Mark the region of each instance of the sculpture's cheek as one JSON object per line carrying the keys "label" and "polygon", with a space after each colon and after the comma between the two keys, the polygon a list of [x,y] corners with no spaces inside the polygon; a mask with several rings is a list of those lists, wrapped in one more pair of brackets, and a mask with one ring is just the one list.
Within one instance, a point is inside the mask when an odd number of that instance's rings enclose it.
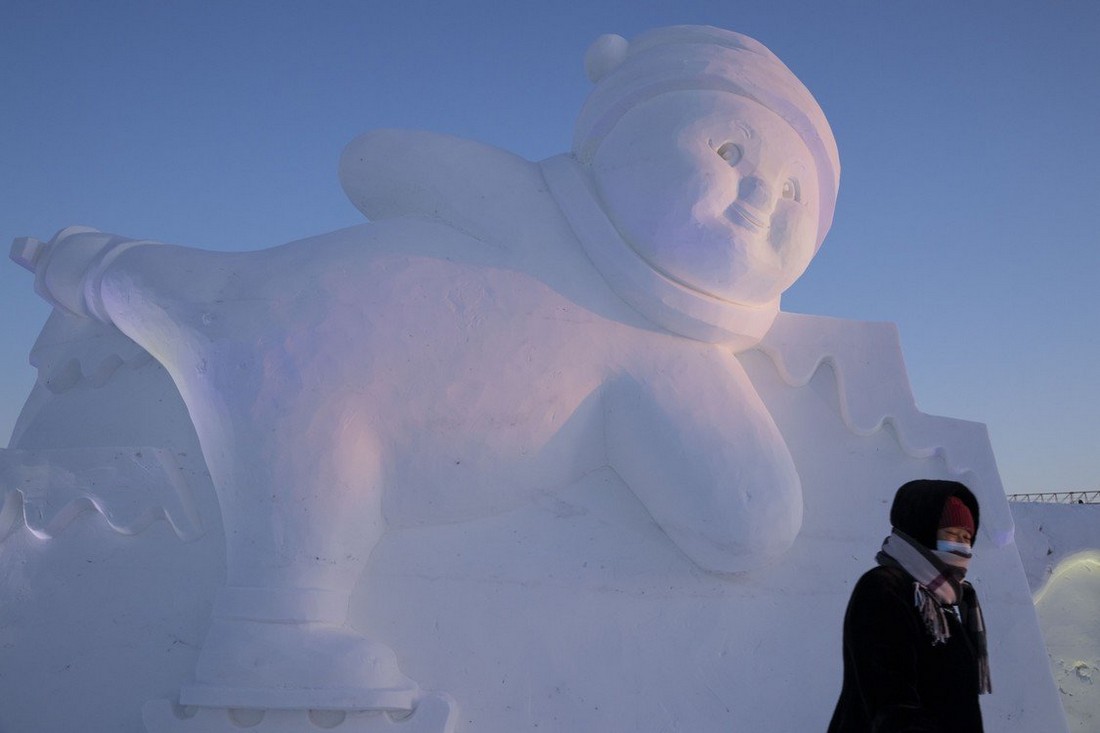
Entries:
{"label": "sculpture's cheek", "polygon": [[782,269],[777,289],[779,293],[794,282],[805,270],[814,255],[816,230],[817,212],[816,207],[792,201],[783,200],[777,203],[768,234],[767,241],[773,251],[779,256]]}

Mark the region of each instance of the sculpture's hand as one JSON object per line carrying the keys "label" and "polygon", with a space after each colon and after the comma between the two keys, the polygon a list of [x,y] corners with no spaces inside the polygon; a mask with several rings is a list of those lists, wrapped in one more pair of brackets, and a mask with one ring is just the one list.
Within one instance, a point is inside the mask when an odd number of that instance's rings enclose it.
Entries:
{"label": "sculpture's hand", "polygon": [[105,270],[118,255],[135,245],[148,243],[128,239],[86,227],[73,226],[59,231],[48,243],[29,237],[16,238],[12,245],[10,256],[13,261],[35,274],[35,290],[45,300],[75,315],[111,322],[99,296],[99,283]]}
{"label": "sculpture's hand", "polygon": [[631,489],[672,541],[699,566],[711,572],[732,573],[755,569],[778,559],[792,544],[802,525],[801,480],[782,436],[735,356],[716,348],[703,353],[686,347],[679,358],[656,362],[651,369],[636,368],[609,387],[605,399],[607,424],[606,435],[609,463]]}
{"label": "sculpture's hand", "polygon": [[42,241],[31,237],[21,237],[14,240],[11,248],[10,257],[14,262],[30,272],[34,273],[36,269],[36,263],[40,258],[46,246]]}

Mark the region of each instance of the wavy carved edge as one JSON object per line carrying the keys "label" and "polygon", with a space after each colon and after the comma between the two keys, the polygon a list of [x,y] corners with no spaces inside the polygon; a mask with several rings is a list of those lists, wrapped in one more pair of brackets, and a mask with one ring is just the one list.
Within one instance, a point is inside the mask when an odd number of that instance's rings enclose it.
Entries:
{"label": "wavy carved edge", "polygon": [[[805,388],[825,368],[831,373],[841,419],[848,431],[864,438],[886,430],[906,456],[920,460],[941,460],[949,476],[971,486],[985,485],[990,496],[1003,496],[1004,490],[997,470],[986,426],[982,423],[923,413],[917,408],[905,368],[898,331],[893,323],[852,321],[819,316],[781,313],[773,328],[755,349],[767,357],[784,383],[795,389]],[[988,534],[999,548],[1014,541],[1014,523],[1006,504],[1002,511],[990,506],[996,524]]]}
{"label": "wavy carved edge", "polygon": [[[62,532],[81,514],[91,511],[99,514],[111,530],[122,535],[138,535],[160,519],[167,521],[179,539],[188,542],[203,536],[204,530],[193,500],[191,489],[175,456],[166,449],[144,447],[140,448],[90,448],[34,451],[14,449],[0,449],[0,544],[22,526],[39,539],[53,539]],[[44,473],[28,475],[28,468],[44,469]],[[81,466],[71,471],[66,464]]]}

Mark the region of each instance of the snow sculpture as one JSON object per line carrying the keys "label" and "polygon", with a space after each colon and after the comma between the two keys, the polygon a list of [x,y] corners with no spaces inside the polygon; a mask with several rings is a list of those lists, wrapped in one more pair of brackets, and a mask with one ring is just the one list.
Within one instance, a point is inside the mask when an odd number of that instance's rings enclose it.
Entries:
{"label": "snow sculpture", "polygon": [[[629,662],[582,678],[615,718],[595,726],[568,702],[517,721],[493,695],[522,695],[505,673],[499,693],[455,664],[470,664],[489,674],[524,664],[511,619],[474,625],[451,637],[435,633],[448,606],[487,616],[475,590],[451,595],[434,580],[486,576],[525,590],[539,571],[591,583],[571,562],[586,542],[596,558],[616,547],[640,560],[600,577],[600,587],[647,594],[642,567],[659,568],[688,593],[724,599],[719,611],[766,623],[774,614],[731,576],[769,565],[795,572],[787,558],[803,524],[802,480],[789,441],[806,443],[792,419],[785,437],[754,383],[768,383],[748,349],[762,348],[789,380],[808,383],[822,361],[815,333],[833,345],[843,340],[829,324],[779,316],[779,295],[804,271],[831,224],[839,172],[836,147],[823,113],[805,88],[775,56],[751,38],[712,28],[674,26],[627,41],[614,35],[596,40],[585,61],[595,86],[578,119],[572,153],[534,164],[487,145],[424,132],[377,131],[351,142],[339,165],[344,190],[373,223],[256,252],[218,253],[134,240],[83,228],[65,229],[48,242],[18,240],[12,258],[35,273],[35,288],[63,313],[55,328],[117,329],[162,364],[186,407],[185,428],[193,428],[220,507],[226,572],[190,682],[178,694],[189,714],[155,699],[144,710],[149,733],[256,726],[256,730],[454,730],[456,699],[474,730],[512,730],[542,719],[561,729],[647,729],[651,715],[622,719],[622,685],[607,684]],[[172,492],[142,494],[146,516],[201,504],[204,481],[194,472]],[[79,378],[164,380],[152,366],[128,373],[118,358],[50,372]],[[987,445],[967,434],[979,463],[947,468],[994,473],[978,490],[983,499],[998,488]],[[702,728],[722,705],[682,696],[688,728]],[[991,501],[982,522],[1002,545],[1011,541],[1011,520]],[[524,566],[508,540],[518,532],[548,550]],[[658,643],[701,659],[698,639],[671,632]],[[844,399],[845,419],[872,416],[884,401]],[[591,612],[646,623],[628,607],[598,601]],[[28,441],[50,401],[43,396],[16,433]],[[909,426],[923,425],[904,393],[889,409]],[[637,687],[649,697],[667,683],[659,667]],[[108,514],[112,497],[87,490],[82,496]],[[554,686],[528,669],[527,694]],[[545,639],[569,648],[576,640],[545,627]],[[920,443],[909,454],[942,458],[937,445]],[[522,608],[514,590],[499,595],[505,608]],[[30,454],[6,452],[4,460],[17,465]],[[546,511],[570,528],[550,530]],[[772,403],[782,406],[781,388],[770,385]],[[863,380],[854,358],[844,372]],[[877,434],[886,417],[860,428]],[[695,609],[683,629],[700,628]]]}
{"label": "snow sculpture", "polygon": [[[540,168],[498,152],[468,147],[466,163],[478,162],[488,185],[504,185],[529,195],[513,209],[524,214],[560,205],[584,250],[560,222],[532,243],[495,232],[473,236],[436,223],[408,220],[365,227],[253,253],[227,254],[153,245],[85,229],[66,229],[46,245],[21,240],[16,257],[36,274],[37,292],[72,313],[115,325],[165,365],[189,408],[221,505],[226,532],[228,576],[185,704],[225,708],[412,709],[417,686],[399,672],[391,650],[343,629],[349,594],[387,523],[403,526],[484,516],[522,503],[611,463],[679,547],[706,569],[732,573],[772,560],[789,547],[801,523],[800,482],[782,438],[732,353],[756,343],[776,317],[779,294],[804,270],[828,227],[838,172],[835,145],[823,115],[804,87],[762,46],[732,33],[684,28],[650,35],[612,65],[622,39],[603,37],[588,57],[599,81],[579,120],[574,156],[553,159],[542,166],[553,197],[539,195]],[[452,141],[382,132],[354,142],[343,159],[342,178],[356,203],[377,219],[369,168],[384,150],[437,149]]]}

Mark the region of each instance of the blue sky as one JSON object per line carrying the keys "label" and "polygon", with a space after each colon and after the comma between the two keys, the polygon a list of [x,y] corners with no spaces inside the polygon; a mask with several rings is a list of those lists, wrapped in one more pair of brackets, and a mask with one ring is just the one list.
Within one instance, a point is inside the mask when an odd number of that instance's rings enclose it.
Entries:
{"label": "blue sky", "polygon": [[[581,58],[591,39],[608,31],[628,36],[669,23],[704,23],[747,33],[771,48],[808,85],[831,121],[842,157],[841,187],[834,227],[805,276],[784,296],[784,310],[898,324],[917,403],[922,411],[987,422],[1007,491],[1100,489],[1100,310],[1095,293],[1100,271],[1100,4],[1092,0],[955,2],[704,1],[476,2],[367,1],[247,2],[5,0],[0,7],[0,242],[27,235],[45,238],[69,224],[211,249],[259,249],[363,221],[340,190],[335,168],[341,148],[361,131],[381,127],[431,129],[490,142],[535,160],[568,150],[574,118],[588,89]],[[30,274],[0,262],[0,444],[4,444],[34,378],[26,357],[49,309],[33,292]]]}

